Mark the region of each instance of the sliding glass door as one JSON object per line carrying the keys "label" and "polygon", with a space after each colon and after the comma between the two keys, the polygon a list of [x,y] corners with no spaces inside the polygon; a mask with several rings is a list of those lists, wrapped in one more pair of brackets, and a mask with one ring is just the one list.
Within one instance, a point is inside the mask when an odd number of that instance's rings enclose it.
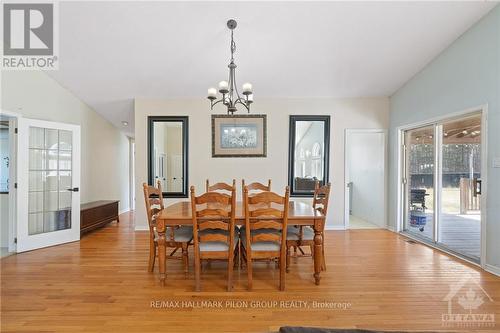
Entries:
{"label": "sliding glass door", "polygon": [[441,217],[438,241],[450,249],[471,258],[479,260],[480,256],[481,214],[480,210],[481,190],[481,115],[476,115],[469,117],[449,121],[442,124],[442,172]]}
{"label": "sliding glass door", "polygon": [[481,112],[432,124],[423,127],[406,130],[404,134],[404,169],[403,176],[405,202],[403,231],[421,240],[444,248],[479,263],[481,244],[481,149]]}
{"label": "sliding glass door", "polygon": [[413,129],[407,131],[405,136],[406,164],[407,168],[406,173],[407,205],[405,230],[414,235],[430,240],[434,240],[434,192],[435,164],[434,126],[427,126],[421,128]]}

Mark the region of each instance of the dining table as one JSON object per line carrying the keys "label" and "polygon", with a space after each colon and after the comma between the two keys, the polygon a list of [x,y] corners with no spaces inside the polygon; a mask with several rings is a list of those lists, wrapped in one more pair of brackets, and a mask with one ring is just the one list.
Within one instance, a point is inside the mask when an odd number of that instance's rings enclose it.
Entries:
{"label": "dining table", "polygon": [[[319,211],[313,208],[311,204],[300,201],[290,201],[288,213],[288,225],[311,226],[314,230],[314,270],[313,275],[316,286],[320,284],[320,274],[323,267],[323,252],[322,247],[323,241],[323,233],[325,221],[325,216]],[[179,201],[166,207],[159,212],[156,221],[156,228],[158,235],[157,243],[158,247],[159,270],[160,284],[164,287],[166,276],[166,231],[168,226],[193,225],[192,214],[191,201]],[[243,202],[237,202],[235,209],[235,224],[241,226],[245,224],[244,207]]]}

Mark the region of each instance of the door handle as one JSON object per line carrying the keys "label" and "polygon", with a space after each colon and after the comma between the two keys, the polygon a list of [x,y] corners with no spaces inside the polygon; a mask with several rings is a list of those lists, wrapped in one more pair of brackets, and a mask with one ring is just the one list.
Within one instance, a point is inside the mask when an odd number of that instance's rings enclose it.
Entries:
{"label": "door handle", "polygon": [[78,192],[79,192],[79,188],[77,187],[73,187],[75,188],[68,188],[67,191]]}

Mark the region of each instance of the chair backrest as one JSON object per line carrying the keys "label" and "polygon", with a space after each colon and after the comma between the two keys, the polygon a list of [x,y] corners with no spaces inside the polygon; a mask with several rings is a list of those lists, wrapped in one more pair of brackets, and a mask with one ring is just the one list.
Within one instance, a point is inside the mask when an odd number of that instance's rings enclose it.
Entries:
{"label": "chair backrest", "polygon": [[321,186],[319,186],[319,181],[317,181],[315,187],[313,202],[313,208],[319,211],[325,216],[327,215],[329,199],[329,196],[331,187],[331,183]]}
{"label": "chair backrest", "polygon": [[222,191],[226,191],[231,192],[236,186],[236,181],[237,180],[233,179],[232,184],[232,186],[226,183],[221,182],[210,185],[209,179],[207,179],[206,182],[206,192]]}
{"label": "chair backrest", "polygon": [[[235,187],[231,187],[231,194],[222,193],[211,191],[205,193],[199,196],[195,196],[195,188],[191,185],[191,201],[193,228],[193,234],[195,251],[199,251],[199,244],[207,242],[222,242],[228,244],[228,249],[234,249],[234,236],[235,214],[236,202]],[[215,232],[200,232],[210,230]],[[228,231],[226,232],[216,232],[217,231]]]}
{"label": "chair backrest", "polygon": [[153,232],[155,224],[155,220],[157,215],[164,207],[162,191],[161,184],[159,180],[157,184],[158,187],[156,187],[143,183],[143,187],[145,202],[146,209],[150,231]]}
{"label": "chair backrest", "polygon": [[[245,181],[246,180],[242,179],[242,193],[244,190],[245,186],[248,188],[249,196],[251,191],[263,191],[270,192],[271,190],[271,179],[268,180],[268,184],[267,186],[263,184],[258,182],[254,182],[247,185],[246,186]],[[244,195],[244,193],[243,192],[242,195],[242,199]]]}
{"label": "chair backrest", "polygon": [[[273,192],[267,191],[258,193],[250,196],[248,186],[245,186],[243,190],[244,194],[245,226],[247,235],[246,239],[246,243],[247,248],[251,248],[251,243],[260,242],[272,242],[277,243],[284,247],[286,243],[286,233],[288,221],[289,199],[289,187],[287,186],[285,191],[285,195],[281,196]],[[260,230],[257,232],[250,232]]]}

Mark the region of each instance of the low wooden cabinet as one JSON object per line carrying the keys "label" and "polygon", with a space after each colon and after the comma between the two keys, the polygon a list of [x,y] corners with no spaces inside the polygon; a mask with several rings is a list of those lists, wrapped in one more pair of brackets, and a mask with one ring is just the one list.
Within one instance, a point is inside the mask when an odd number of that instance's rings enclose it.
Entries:
{"label": "low wooden cabinet", "polygon": [[90,202],[81,205],[80,220],[81,235],[95,229],[103,226],[110,222],[115,221],[119,222],[118,206],[119,202],[118,200],[102,200],[100,201]]}

